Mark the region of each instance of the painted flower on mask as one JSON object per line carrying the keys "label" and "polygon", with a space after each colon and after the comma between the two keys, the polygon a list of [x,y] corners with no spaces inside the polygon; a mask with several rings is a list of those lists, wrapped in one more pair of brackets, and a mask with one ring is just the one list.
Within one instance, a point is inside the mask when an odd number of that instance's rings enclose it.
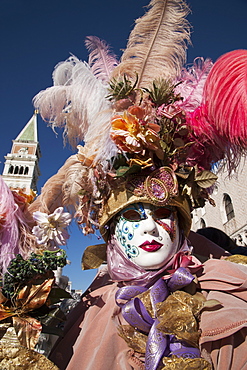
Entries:
{"label": "painted flower on mask", "polygon": [[37,211],[33,213],[33,217],[37,224],[38,225],[33,227],[32,232],[36,237],[38,245],[47,245],[48,242],[53,246],[57,246],[66,245],[66,240],[70,237],[66,229],[69,224],[70,224],[72,217],[69,213],[63,211],[63,207],[58,207],[52,214],[48,215],[48,214]]}
{"label": "painted flower on mask", "polygon": [[144,114],[144,110],[139,107],[131,107],[126,111],[124,111],[123,115],[117,115],[112,118],[111,138],[119,148],[125,152],[132,153],[139,153],[143,151],[143,149],[157,150],[159,147],[159,137],[157,133],[159,132],[160,128],[158,125],[146,122],[143,118]]}

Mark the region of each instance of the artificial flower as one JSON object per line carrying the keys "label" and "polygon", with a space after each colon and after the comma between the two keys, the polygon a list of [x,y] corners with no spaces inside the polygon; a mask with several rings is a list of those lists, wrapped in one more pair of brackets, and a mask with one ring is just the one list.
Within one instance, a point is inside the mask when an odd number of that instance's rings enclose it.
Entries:
{"label": "artificial flower", "polygon": [[[159,137],[157,133],[160,129],[158,125],[149,123],[142,119],[141,119],[144,115],[144,111],[139,107],[131,107],[121,115],[117,115],[112,118],[112,129],[110,134],[112,139],[119,148],[125,152],[132,153],[139,153],[146,149],[157,150],[159,147]],[[129,112],[135,113],[135,115]]]}
{"label": "artificial flower", "polygon": [[57,246],[66,245],[66,240],[70,237],[66,229],[69,224],[70,224],[72,217],[69,213],[63,211],[63,207],[58,207],[52,214],[48,215],[48,214],[37,211],[33,213],[33,217],[35,221],[36,221],[38,225],[33,227],[32,232],[36,236],[38,245],[45,245],[49,242],[53,245]]}
{"label": "artificial flower", "polygon": [[14,197],[15,202],[21,207],[22,206],[27,203],[30,204],[31,204],[37,195],[37,193],[31,189],[30,189],[28,194],[24,192],[20,189],[19,190],[15,190],[12,192]]}
{"label": "artificial flower", "polygon": [[171,274],[173,274],[178,268],[182,267],[187,269],[192,273],[193,273],[200,269],[202,266],[201,262],[194,256],[192,255],[190,251],[181,251],[176,254],[175,259],[173,263],[172,268],[172,269],[167,271]]}
{"label": "artificial flower", "polygon": [[158,115],[165,116],[167,118],[172,119],[177,115],[181,113],[182,111],[181,107],[175,104],[166,105],[164,104],[158,108]]}
{"label": "artificial flower", "polygon": [[92,165],[94,158],[94,156],[90,156],[90,158],[87,154],[87,150],[83,146],[79,145],[77,147],[78,151],[77,156],[78,160],[84,164],[82,165],[88,166],[88,167]]}

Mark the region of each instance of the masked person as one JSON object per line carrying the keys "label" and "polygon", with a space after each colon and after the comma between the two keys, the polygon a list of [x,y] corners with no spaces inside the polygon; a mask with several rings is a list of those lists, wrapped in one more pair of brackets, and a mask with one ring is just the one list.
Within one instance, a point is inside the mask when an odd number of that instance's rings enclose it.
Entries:
{"label": "masked person", "polygon": [[[246,361],[243,349],[246,336],[246,274],[245,257],[241,256],[232,263],[230,256],[226,260],[210,259],[203,263],[194,256],[188,238],[191,226],[191,211],[208,203],[215,204],[209,195],[217,177],[211,170],[214,163],[226,161],[230,172],[236,167],[238,158],[246,147],[246,127],[241,123],[246,121],[245,93],[239,87],[244,85],[247,54],[245,50],[231,52],[221,57],[216,63],[198,58],[189,69],[184,69],[186,46],[190,36],[190,26],[185,18],[188,13],[188,6],[182,0],[170,1],[151,0],[147,14],[137,20],[120,62],[111,54],[105,42],[91,36],[87,38],[86,45],[90,53],[88,64],[73,56],[56,67],[53,74],[54,86],[40,92],[33,101],[43,118],[50,121],[53,127],[64,127],[66,136],[72,145],[84,141],[84,146],[78,145],[78,153],[70,157],[58,172],[45,185],[40,196],[30,207],[29,212],[39,210],[48,214],[62,205],[70,209],[85,234],[99,231],[106,243],[88,247],[83,255],[83,268],[97,268],[103,265],[96,278],[75,309],[70,314],[63,338],[55,345],[50,358],[61,369],[175,369],[196,368],[225,370],[244,368]],[[204,239],[204,244],[194,246],[198,255],[209,255],[208,245],[219,256],[225,254]]]}

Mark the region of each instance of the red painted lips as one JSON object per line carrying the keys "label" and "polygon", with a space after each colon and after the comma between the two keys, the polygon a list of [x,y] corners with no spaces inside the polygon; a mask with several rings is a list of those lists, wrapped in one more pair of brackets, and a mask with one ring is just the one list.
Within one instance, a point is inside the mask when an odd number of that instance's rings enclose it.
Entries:
{"label": "red painted lips", "polygon": [[164,245],[154,240],[153,239],[150,243],[150,241],[146,241],[138,247],[148,252],[153,252],[158,250]]}

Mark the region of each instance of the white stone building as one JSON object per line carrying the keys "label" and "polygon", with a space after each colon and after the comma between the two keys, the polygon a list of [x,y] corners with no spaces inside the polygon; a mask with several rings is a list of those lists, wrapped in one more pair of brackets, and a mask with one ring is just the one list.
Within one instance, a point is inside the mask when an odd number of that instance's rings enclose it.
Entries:
{"label": "white stone building", "polygon": [[247,163],[243,157],[236,173],[234,173],[229,179],[226,172],[218,173],[218,179],[214,190],[211,196],[216,203],[216,207],[214,207],[207,202],[204,208],[195,210],[193,213],[193,220],[192,229],[195,231],[200,228],[207,227],[214,227],[223,231],[240,245],[247,246]]}

